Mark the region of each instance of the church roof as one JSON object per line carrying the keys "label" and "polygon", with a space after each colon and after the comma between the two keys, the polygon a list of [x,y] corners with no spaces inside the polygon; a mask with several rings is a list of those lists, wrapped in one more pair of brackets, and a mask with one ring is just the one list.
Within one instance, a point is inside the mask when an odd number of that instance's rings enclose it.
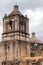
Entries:
{"label": "church roof", "polygon": [[43,44],[43,42],[36,37],[34,32],[33,31],[32,36],[30,39],[30,43],[36,43]]}
{"label": "church roof", "polygon": [[18,15],[23,16],[21,12],[19,11],[19,7],[20,6],[16,5],[15,4],[14,9],[8,16],[9,17],[16,15]]}
{"label": "church roof", "polygon": [[13,11],[7,16],[11,17],[10,16],[18,15],[23,16],[20,11]]}

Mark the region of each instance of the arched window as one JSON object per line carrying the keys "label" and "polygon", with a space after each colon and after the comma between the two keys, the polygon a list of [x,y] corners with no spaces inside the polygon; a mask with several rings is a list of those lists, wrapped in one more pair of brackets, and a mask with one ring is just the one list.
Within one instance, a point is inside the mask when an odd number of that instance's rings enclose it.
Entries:
{"label": "arched window", "polygon": [[12,31],[12,21],[9,21],[9,25],[10,25]]}
{"label": "arched window", "polygon": [[20,31],[25,33],[26,31],[26,25],[25,21],[20,21]]}
{"label": "arched window", "polygon": [[7,23],[6,21],[6,32],[8,32],[12,30],[12,21],[8,21]]}

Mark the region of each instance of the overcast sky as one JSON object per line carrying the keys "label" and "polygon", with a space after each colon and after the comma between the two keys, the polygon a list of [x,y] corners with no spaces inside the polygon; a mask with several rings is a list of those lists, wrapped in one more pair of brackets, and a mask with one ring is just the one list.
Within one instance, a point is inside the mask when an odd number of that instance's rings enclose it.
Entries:
{"label": "overcast sky", "polygon": [[12,7],[15,5],[16,1],[19,6],[20,10],[25,16],[26,13],[29,19],[30,19],[29,22],[29,27],[30,31],[29,29],[31,35],[32,32],[35,32],[37,37],[41,40],[43,41],[43,0],[0,0],[0,41],[3,39],[1,37],[3,36],[1,35],[3,31],[3,25],[2,27],[3,23],[3,17],[5,13],[9,14],[14,8]]}

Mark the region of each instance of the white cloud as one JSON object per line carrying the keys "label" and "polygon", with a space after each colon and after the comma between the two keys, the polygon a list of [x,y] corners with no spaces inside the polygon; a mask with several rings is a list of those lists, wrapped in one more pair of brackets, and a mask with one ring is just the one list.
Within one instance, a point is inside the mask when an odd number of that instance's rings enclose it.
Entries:
{"label": "white cloud", "polygon": [[[31,10],[33,9],[27,9],[24,13],[24,14],[28,14],[27,15],[30,20],[29,22],[30,24],[29,23],[30,29],[30,33],[35,32],[36,32],[38,37],[41,37],[43,36],[43,29],[42,31],[43,27],[43,11],[41,9],[37,8],[35,9]],[[43,38],[39,38],[41,39]]]}

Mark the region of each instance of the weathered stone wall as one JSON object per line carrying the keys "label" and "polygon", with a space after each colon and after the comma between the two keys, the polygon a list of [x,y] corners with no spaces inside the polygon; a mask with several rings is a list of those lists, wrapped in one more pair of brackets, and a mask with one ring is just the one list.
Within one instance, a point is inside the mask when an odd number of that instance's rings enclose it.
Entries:
{"label": "weathered stone wall", "polygon": [[24,57],[29,56],[30,56],[30,44],[26,42],[22,41],[15,41],[13,51],[14,55],[14,59],[16,59],[26,56]]}
{"label": "weathered stone wall", "polygon": [[6,57],[5,54],[5,49],[4,44],[0,42],[0,65],[1,65],[3,60],[4,62]]}
{"label": "weathered stone wall", "polygon": [[11,42],[7,42],[9,43],[9,47],[7,51],[7,60],[12,61],[13,59],[13,43]]}

